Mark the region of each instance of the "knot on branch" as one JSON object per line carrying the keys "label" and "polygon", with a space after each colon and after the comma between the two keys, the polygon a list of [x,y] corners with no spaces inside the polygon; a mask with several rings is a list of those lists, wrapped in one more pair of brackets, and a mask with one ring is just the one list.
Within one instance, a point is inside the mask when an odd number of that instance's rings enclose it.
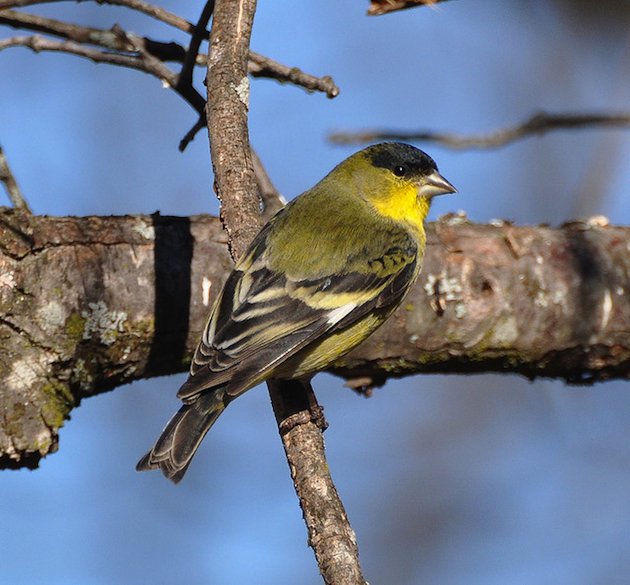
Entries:
{"label": "knot on branch", "polygon": [[281,436],[284,436],[291,431],[299,426],[310,423],[314,423],[323,433],[329,426],[324,414],[324,408],[317,404],[311,406],[308,410],[304,410],[290,415],[279,423],[279,432]]}

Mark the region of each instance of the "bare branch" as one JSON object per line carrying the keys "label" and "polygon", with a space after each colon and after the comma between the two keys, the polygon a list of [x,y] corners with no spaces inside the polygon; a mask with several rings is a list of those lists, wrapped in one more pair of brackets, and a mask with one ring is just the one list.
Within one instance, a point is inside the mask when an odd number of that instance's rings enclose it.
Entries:
{"label": "bare branch", "polygon": [[[37,35],[30,37],[16,37],[0,42],[0,49],[20,45],[36,50],[60,51],[89,58],[93,61],[134,68],[154,76],[173,89],[182,97],[199,113],[204,113],[205,100],[190,84],[180,83],[177,75],[161,62],[165,60],[185,60],[186,50],[176,43],[162,43],[127,32],[117,25],[108,30],[81,26],[43,17],[10,10],[0,10],[0,23],[59,36],[72,42],[59,43]],[[100,51],[87,47],[82,47],[83,43],[104,47],[109,51]]]}
{"label": "bare branch", "polygon": [[[331,76],[318,77],[304,72],[298,68],[284,65],[268,57],[249,50],[248,73],[254,77],[273,79],[281,83],[290,83],[303,88],[310,92],[318,91],[326,93],[327,97],[332,99],[339,94],[339,90]],[[201,130],[206,124],[205,114],[195,124],[187,133],[180,143],[179,148],[182,152],[194,138],[197,132]],[[197,64],[207,63],[207,57],[198,54]]]}
{"label": "bare branch", "polygon": [[[199,59],[199,50],[202,40],[210,38],[206,27],[214,10],[214,0],[208,0],[205,5],[200,16],[192,36],[191,41],[183,61],[183,65],[178,78],[177,89],[184,92],[194,91],[193,80],[193,72],[195,65],[202,62],[207,68],[207,58],[203,61]],[[198,132],[207,125],[205,102],[202,108],[198,110],[199,114],[199,118],[193,126],[184,136],[179,144],[179,149],[182,153]]]}
{"label": "bare branch", "polygon": [[30,214],[31,211],[20,189],[10,168],[2,147],[0,145],[0,182],[4,183],[6,189],[10,199],[16,209],[18,209]]}
{"label": "bare branch", "polygon": [[428,131],[408,132],[401,132],[390,130],[375,130],[359,132],[342,132],[332,133],[329,137],[330,141],[337,144],[355,144],[385,140],[420,141],[436,143],[454,149],[481,148],[497,148],[528,137],[534,135],[542,135],[548,132],[557,130],[596,127],[620,128],[630,126],[630,114],[623,113],[617,114],[599,114],[595,113],[579,114],[549,114],[542,112],[534,115],[521,124],[483,135],[462,136],[457,134]]}
{"label": "bare branch", "polygon": [[205,4],[194,31],[192,35],[189,47],[187,51],[179,77],[179,85],[187,85],[192,86],[193,80],[193,71],[194,67],[197,62],[197,58],[202,40],[208,39],[208,34],[206,27],[213,13],[215,0],[208,0]]}
{"label": "bare branch", "polygon": [[[359,562],[356,536],[350,525],[342,502],[331,477],[326,459],[322,433],[328,426],[323,415],[323,409],[319,406],[311,385],[300,381],[272,381],[268,382],[269,392],[292,477],[309,534],[309,544],[314,550],[318,565],[326,583],[346,583],[361,584],[365,583]],[[273,185],[256,153],[252,152],[257,181],[264,204],[263,216],[268,218],[281,208],[284,201]]]}
{"label": "bare branch", "polygon": [[63,52],[87,58],[97,63],[106,63],[140,70],[146,72],[146,67],[142,59],[134,56],[102,51],[86,47],[73,41],[54,41],[38,35],[22,36],[12,37],[5,39],[0,39],[0,50],[12,47],[20,46],[29,48],[36,52],[44,51]]}
{"label": "bare branch", "polygon": [[151,73],[157,77],[164,80],[176,93],[185,99],[198,113],[203,114],[206,102],[202,95],[190,84],[181,84],[178,76],[167,67],[156,57],[147,50],[142,38],[129,33],[123,33],[140,55],[146,66],[147,72]]}
{"label": "bare branch", "polygon": [[[194,34],[195,26],[191,23],[171,12],[142,0],[96,0],[97,2],[111,5],[127,7],[135,11],[140,12],[190,34]],[[12,8],[16,8],[48,3],[59,2],[59,0],[0,0],[0,9]],[[79,3],[88,0],[75,0]]]}
{"label": "bare branch", "polygon": [[189,143],[193,141],[197,133],[207,126],[205,111],[198,119],[192,127],[188,131],[181,140],[178,147],[182,153],[187,147]]}
{"label": "bare branch", "polygon": [[323,432],[328,426],[323,415],[323,408],[319,406],[311,385],[300,381],[279,381],[273,380],[268,382],[269,392],[291,474],[309,534],[309,545],[313,548],[324,582],[328,585],[367,585],[359,563],[356,536],[349,523],[346,512],[331,477],[325,454]]}
{"label": "bare branch", "polygon": [[[361,585],[365,583],[360,566],[356,538],[332,479],[326,459],[322,433],[328,427],[323,414],[323,408],[319,406],[311,385],[301,381],[284,381],[270,380],[267,385],[292,477],[309,534],[309,544],[313,549],[325,583],[334,584],[344,583]],[[286,203],[273,185],[256,153],[251,151],[258,187],[264,205],[263,215],[267,220]]]}
{"label": "bare branch", "polygon": [[[102,29],[77,25],[54,19],[12,10],[0,10],[0,23],[16,28],[30,30],[60,37],[80,43],[98,46],[114,51],[135,52],[135,46],[127,40],[124,32],[119,26],[115,26],[110,29]],[[163,61],[175,61],[183,62],[186,52],[185,48],[174,42],[163,43],[146,37],[140,37],[146,51]]]}
{"label": "bare branch", "polygon": [[177,75],[145,48],[145,40],[141,37],[128,33],[117,27],[113,27],[111,33],[119,38],[119,42],[131,47],[136,54],[126,54],[109,51],[101,51],[70,40],[64,41],[54,41],[39,35],[12,37],[0,40],[0,51],[9,47],[22,46],[37,52],[43,51],[62,52],[87,58],[96,63],[105,63],[135,69],[152,75],[161,80],[164,85],[173,89],[182,97],[198,112],[203,112],[205,101],[201,95],[192,87],[177,88]]}
{"label": "bare branch", "polygon": [[[11,10],[0,10],[0,24],[5,24],[14,28],[21,28],[58,36],[77,42],[100,46],[115,51],[134,51],[134,47],[119,33],[120,27],[116,26],[109,30],[82,26],[44,17]],[[192,86],[192,70],[194,65],[207,66],[207,55],[197,53],[201,42],[208,39],[209,33],[205,28],[212,12],[214,2],[208,2],[205,7],[198,24],[194,25],[166,11],[165,21],[181,30],[192,34],[191,43],[187,50],[177,43],[156,41],[146,37],[137,37],[142,39],[142,45],[147,52],[163,61],[175,61],[185,63],[179,76],[181,86]],[[340,91],[330,76],[318,77],[304,72],[298,68],[285,65],[263,55],[249,51],[248,71],[252,76],[273,79],[282,83],[289,83],[305,89],[310,92],[323,92],[330,98],[336,97]]]}
{"label": "bare branch", "polygon": [[[206,126],[205,101],[192,85],[192,69],[194,64],[207,65],[207,56],[197,54],[200,42],[209,36],[205,28],[214,4],[210,1],[205,8],[188,50],[174,42],[164,43],[129,33],[117,25],[108,30],[82,26],[44,17],[11,10],[0,10],[0,24],[41,32],[63,38],[76,44],[54,42],[38,35],[31,37],[15,37],[0,41],[0,50],[11,47],[24,46],[36,51],[58,51],[88,58],[94,61],[133,68],[154,75],[184,98],[201,115],[179,143],[179,150],[183,151],[199,131]],[[329,97],[335,97],[339,90],[328,75],[320,78],[282,64],[256,53],[249,52],[248,70],[253,76],[267,77],[301,86],[310,91],[325,91]],[[185,63],[179,77],[159,61],[177,61]],[[98,51],[87,47],[80,49],[81,44],[100,46],[109,51]],[[185,29],[181,21],[174,21]]]}
{"label": "bare branch", "polygon": [[[183,151],[199,131],[206,126],[205,101],[193,86],[192,73],[195,64],[207,66],[208,57],[198,53],[201,42],[208,39],[209,33],[205,28],[213,10],[214,2],[210,0],[205,6],[198,23],[194,25],[163,9],[151,10],[151,5],[141,2],[109,2],[140,10],[193,35],[188,50],[174,42],[161,42],[127,32],[117,25],[108,30],[82,26],[49,18],[6,9],[0,10],[0,24],[54,35],[75,43],[58,43],[36,35],[32,37],[15,37],[0,41],[0,50],[17,46],[24,46],[36,51],[58,51],[88,58],[94,61],[133,68],[154,75],[184,98],[201,115],[179,143],[179,150]],[[330,76],[317,77],[306,73],[297,68],[289,67],[262,55],[249,51],[248,71],[252,76],[269,78],[303,87],[309,92],[318,91],[325,92],[330,99],[340,92]],[[179,76],[167,68],[161,65],[160,61],[182,61],[183,66]],[[109,51],[99,51],[89,48],[79,49],[80,44],[100,46]],[[36,4],[40,2],[10,3],[0,0],[0,6]]]}
{"label": "bare branch", "polygon": [[319,91],[326,93],[327,97],[332,99],[339,94],[339,89],[330,76],[317,77],[306,73],[298,68],[286,66],[260,54],[250,51],[249,54],[249,73],[254,77],[262,77],[271,78],[283,83],[291,83],[302,87],[310,92]]}

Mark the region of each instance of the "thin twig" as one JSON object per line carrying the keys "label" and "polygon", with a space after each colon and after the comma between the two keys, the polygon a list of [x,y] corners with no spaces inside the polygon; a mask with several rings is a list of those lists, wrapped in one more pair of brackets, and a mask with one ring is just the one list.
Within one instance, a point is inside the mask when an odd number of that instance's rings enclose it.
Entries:
{"label": "thin twig", "polygon": [[[116,32],[117,26],[109,30],[83,26],[37,15],[12,10],[0,9],[0,23],[16,28],[21,28],[58,36],[72,41],[100,46],[113,51],[131,51],[134,49]],[[196,26],[164,10],[168,17],[165,21],[185,32],[192,32],[191,42],[188,50],[176,42],[161,42],[145,37],[141,37],[145,49],[151,54],[163,61],[172,61],[185,63],[180,76],[182,83],[192,84],[192,65],[207,66],[207,55],[198,53],[201,42],[208,39],[209,33],[205,28],[212,11],[214,2],[208,2]],[[339,95],[339,89],[330,76],[317,77],[298,68],[285,65],[263,55],[249,51],[248,73],[253,76],[273,79],[282,83],[290,83],[303,88],[310,92],[324,92],[330,99]]]}
{"label": "thin twig", "polygon": [[536,114],[521,124],[496,131],[488,134],[467,136],[429,131],[409,132],[401,132],[389,130],[376,130],[360,132],[340,132],[334,133],[329,136],[330,141],[337,144],[354,144],[386,140],[418,141],[431,142],[455,149],[490,148],[497,148],[528,137],[534,135],[542,135],[548,132],[557,130],[594,127],[608,127],[612,128],[630,126],[630,114],[599,114],[595,113],[579,114],[550,114],[542,112]]}
{"label": "thin twig", "polygon": [[[142,0],[94,0],[99,3],[126,7],[132,10],[143,13],[149,16],[185,32],[192,34],[196,27],[191,23],[171,12]],[[59,2],[59,0],[0,0],[0,9],[11,8],[16,8],[48,3]],[[79,3],[89,0],[75,0]]]}
{"label": "thin twig", "polygon": [[[123,30],[118,24],[108,30],[81,26],[35,15],[9,10],[0,10],[0,24],[7,24],[15,28],[23,28],[58,36],[68,41],[63,43],[47,39],[38,35],[31,37],[14,37],[0,42],[0,49],[19,45],[28,47],[36,51],[44,50],[65,52],[89,58],[97,62],[102,62],[134,68],[153,75],[172,88],[180,95],[199,113],[204,113],[205,99],[189,84],[179,84],[177,75],[162,63],[166,60],[175,60],[184,61],[186,50],[176,43],[161,43]],[[101,51],[83,46],[86,44],[99,46],[109,50]]]}
{"label": "thin twig", "polygon": [[[162,20],[187,32],[194,28],[189,50],[174,42],[161,42],[127,32],[117,25],[108,30],[82,26],[54,19],[7,9],[0,10],[0,24],[44,33],[62,38],[78,44],[55,43],[37,35],[33,37],[15,37],[0,42],[0,50],[13,46],[25,46],[37,51],[59,51],[89,58],[94,61],[134,68],[155,75],[179,94],[198,112],[199,118],[178,144],[182,152],[199,131],[206,126],[205,101],[193,87],[192,72],[195,64],[207,66],[208,56],[197,53],[201,42],[208,38],[209,33],[205,28],[213,10],[214,2],[210,0],[206,5],[197,25],[193,25],[167,11],[152,12],[146,4],[140,3],[146,13],[159,16]],[[254,77],[265,77],[303,87],[309,92],[318,91],[325,92],[330,99],[340,92],[330,76],[317,77],[250,51],[247,71]],[[160,66],[158,61],[176,61],[184,64],[178,77],[170,70]],[[77,46],[83,44],[99,46],[109,50],[102,52],[91,49],[79,50]],[[131,7],[133,3],[120,3]],[[111,55],[120,55],[119,59]]]}
{"label": "thin twig", "polygon": [[206,116],[204,111],[200,116],[193,126],[191,127],[180,141],[178,148],[180,152],[184,152],[187,147],[189,143],[193,141],[197,133],[207,126]]}
{"label": "thin twig", "polygon": [[164,85],[172,88],[180,95],[198,112],[203,111],[205,101],[201,95],[191,87],[180,90],[176,87],[177,81],[177,75],[163,64],[161,60],[150,53],[144,47],[144,43],[142,38],[115,27],[114,30],[133,46],[137,55],[118,53],[110,51],[101,51],[70,40],[62,41],[55,41],[39,35],[12,37],[0,40],[0,51],[10,47],[21,46],[29,48],[36,52],[45,51],[62,52],[87,58],[96,63],[105,63],[135,69],[153,75],[162,81]]}
{"label": "thin twig", "polygon": [[262,203],[262,215],[263,221],[267,221],[286,204],[286,200],[282,197],[273,184],[267,172],[255,150],[252,149],[252,163],[260,198]]}
{"label": "thin twig", "polygon": [[147,71],[164,80],[201,115],[205,110],[205,100],[201,94],[190,84],[179,84],[179,77],[174,73],[156,57],[149,52],[145,47],[142,38],[130,33],[124,33],[127,39],[132,43],[147,67]]}
{"label": "thin twig", "polygon": [[[147,54],[161,61],[178,61],[184,64],[178,78],[172,77],[172,72],[158,77],[173,88],[200,114],[200,118],[186,134],[180,143],[179,149],[183,151],[195,135],[206,123],[203,98],[192,86],[192,70],[195,65],[207,65],[207,56],[198,54],[200,44],[209,34],[205,28],[215,3],[211,1],[206,4],[196,27],[167,11],[152,12],[145,3],[139,3],[149,15],[157,14],[165,21],[187,32],[194,28],[189,50],[174,42],[165,43],[124,31],[120,26],[116,25],[109,30],[83,26],[37,15],[6,9],[0,10],[0,23],[13,27],[54,35],[79,44],[95,45],[108,49],[106,53],[77,51],[75,45],[57,45],[47,44],[39,40],[27,42],[25,37],[13,37],[21,40],[13,43],[4,40],[0,49],[12,46],[26,46],[35,50],[64,51],[64,47],[70,48],[69,53],[89,58],[95,61],[139,69],[148,73],[161,69],[153,59],[152,70],[143,67],[140,61],[128,60],[125,53],[120,61],[109,57],[110,52],[136,53],[146,61]],[[318,77],[306,73],[295,67],[290,67],[254,52],[249,52],[248,71],[253,77],[265,77],[303,87],[308,91],[321,91],[331,98],[340,92],[330,76]]]}
{"label": "thin twig", "polygon": [[14,207],[27,213],[32,214],[31,210],[24,197],[10,168],[2,147],[0,145],[0,182],[4,183],[6,189],[10,199]]}
{"label": "thin twig", "polygon": [[186,53],[182,68],[179,75],[178,85],[192,85],[193,81],[193,71],[194,67],[197,62],[197,57],[202,41],[208,39],[208,34],[206,27],[213,13],[215,0],[208,0],[203,9],[198,21],[192,34],[190,44]]}
{"label": "thin twig", "polygon": [[[186,53],[180,73],[178,78],[177,89],[181,91],[187,91],[194,90],[193,83],[193,74],[194,66],[200,62],[198,55],[202,40],[209,38],[209,34],[206,28],[214,10],[215,0],[208,0],[203,9],[191,38],[190,44]],[[183,152],[199,131],[207,125],[205,104],[199,111],[199,118],[193,126],[185,135],[179,143],[179,151]],[[207,66],[207,57],[204,64]]]}
{"label": "thin twig", "polygon": [[36,52],[44,51],[63,52],[87,58],[97,63],[106,63],[140,70],[146,72],[146,67],[141,58],[135,56],[97,50],[82,45],[73,41],[54,41],[46,38],[40,35],[34,35],[30,36],[22,36],[12,37],[5,39],[0,39],[0,50],[12,47],[20,46],[28,48]]}
{"label": "thin twig", "polygon": [[249,51],[249,73],[254,77],[262,77],[271,78],[283,83],[291,83],[302,87],[310,92],[319,91],[326,93],[327,97],[332,98],[336,97],[339,93],[339,89],[332,78],[329,76],[317,77],[304,72],[296,67],[289,67],[257,53]]}
{"label": "thin twig", "polygon": [[[281,83],[289,83],[303,88],[310,92],[318,91],[325,93],[330,100],[339,94],[339,89],[332,78],[328,76],[318,77],[304,72],[296,67],[291,67],[249,50],[248,73],[254,77],[273,79]],[[191,128],[180,142],[179,148],[182,152],[194,138],[197,132],[201,130],[206,124],[205,114]],[[205,61],[200,54],[197,59],[198,64]]]}
{"label": "thin twig", "polygon": [[[120,33],[121,29],[118,25],[108,29],[104,29],[82,26],[32,14],[10,10],[0,10],[0,23],[12,27],[44,33],[80,43],[103,47],[111,51],[131,52],[135,50],[131,43]],[[176,42],[159,42],[146,37],[140,37],[145,49],[151,54],[163,61],[183,62],[187,50]]]}

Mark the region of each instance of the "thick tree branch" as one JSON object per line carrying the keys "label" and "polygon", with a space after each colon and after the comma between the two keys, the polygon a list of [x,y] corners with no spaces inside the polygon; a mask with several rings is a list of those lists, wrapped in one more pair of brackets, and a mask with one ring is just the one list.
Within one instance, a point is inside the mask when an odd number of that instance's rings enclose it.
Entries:
{"label": "thick tree branch", "polygon": [[541,112],[532,116],[523,123],[486,134],[468,136],[430,131],[420,131],[370,130],[359,132],[337,132],[329,135],[329,141],[338,144],[357,144],[387,140],[418,141],[434,143],[455,149],[492,148],[497,148],[534,135],[539,136],[551,131],[570,129],[595,128],[603,127],[612,128],[622,128],[630,126],[630,113],[611,114],[588,113],[584,114],[552,114]]}
{"label": "thick tree branch", "polygon": [[[0,460],[4,466],[36,465],[39,458],[54,449],[58,430],[70,410],[84,398],[139,379],[185,371],[204,324],[210,304],[232,265],[218,219],[209,217],[182,218],[154,216],[64,218],[32,216],[9,208],[0,212]],[[499,372],[559,378],[576,384],[630,377],[630,228],[607,226],[604,222],[574,223],[558,228],[475,225],[455,216],[431,225],[423,272],[405,304],[376,334],[340,362],[335,372],[352,380],[354,386],[381,384],[389,377],[426,372]]]}

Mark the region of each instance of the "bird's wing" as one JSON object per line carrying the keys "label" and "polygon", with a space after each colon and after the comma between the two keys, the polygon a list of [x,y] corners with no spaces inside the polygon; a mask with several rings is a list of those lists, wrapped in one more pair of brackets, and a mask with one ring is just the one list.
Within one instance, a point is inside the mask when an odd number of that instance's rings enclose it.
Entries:
{"label": "bird's wing", "polygon": [[193,400],[199,392],[230,382],[230,394],[238,394],[265,378],[265,374],[304,347],[325,334],[350,325],[371,311],[398,302],[415,274],[415,250],[402,252],[397,246],[369,262],[379,263],[374,271],[353,271],[309,279],[293,279],[270,269],[264,259],[264,237],[259,237],[248,255],[232,272],[214,306],[200,343],[194,355],[189,378],[179,391],[178,396],[185,401]]}

